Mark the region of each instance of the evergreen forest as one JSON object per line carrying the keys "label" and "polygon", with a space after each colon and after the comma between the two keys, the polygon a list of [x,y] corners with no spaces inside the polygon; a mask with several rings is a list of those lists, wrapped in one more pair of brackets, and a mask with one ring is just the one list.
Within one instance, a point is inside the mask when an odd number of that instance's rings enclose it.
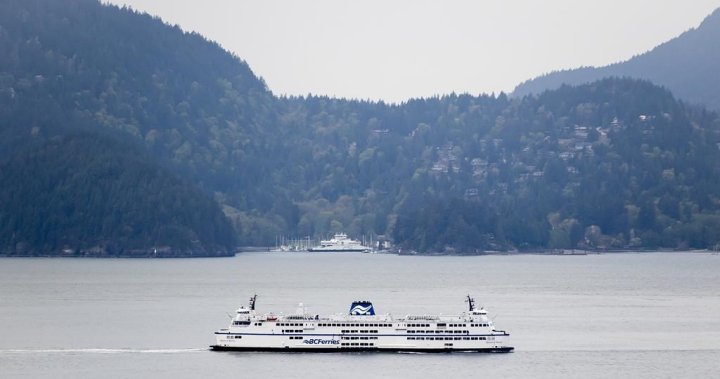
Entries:
{"label": "evergreen forest", "polygon": [[89,0],[8,0],[0,3],[0,252],[7,254],[78,254],[148,256],[226,255],[238,246],[271,246],[279,236],[321,238],[335,232],[388,239],[398,249],[425,254],[476,254],[481,252],[556,249],[699,249],[716,248],[720,240],[720,119],[715,112],[678,98],[669,90],[645,80],[613,77],[524,96],[451,94],[395,104],[320,96],[276,97],[245,61],[195,33],[189,33],[146,14]]}

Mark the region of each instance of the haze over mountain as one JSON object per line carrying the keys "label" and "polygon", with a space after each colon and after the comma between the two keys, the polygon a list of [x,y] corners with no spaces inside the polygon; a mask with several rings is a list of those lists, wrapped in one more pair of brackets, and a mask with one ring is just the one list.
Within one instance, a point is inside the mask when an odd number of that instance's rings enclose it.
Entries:
{"label": "haze over mountain", "polygon": [[236,237],[241,245],[271,245],[278,236],[321,236],[342,230],[352,235],[383,235],[405,249],[423,252],[470,253],[490,249],[712,247],[720,241],[720,149],[720,123],[717,114],[679,103],[669,91],[642,80],[608,79],[577,87],[565,87],[534,97],[448,95],[395,105],[321,97],[275,97],[243,61],[196,34],[186,33],[150,16],[88,0],[10,0],[0,4],[0,182],[5,183],[0,198],[0,249],[11,254],[88,249],[103,243],[120,252],[169,246],[177,251],[224,251]]}
{"label": "haze over mountain", "polygon": [[715,110],[720,110],[720,76],[717,69],[720,64],[720,8],[711,14],[696,28],[689,30],[681,35],[643,54],[638,55],[626,61],[599,68],[589,67],[558,71],[529,80],[517,86],[512,96],[524,96],[532,93],[536,94],[546,90],[558,88],[562,84],[576,85],[591,82],[610,76],[640,78],[666,87],[682,100],[692,103],[701,104]]}

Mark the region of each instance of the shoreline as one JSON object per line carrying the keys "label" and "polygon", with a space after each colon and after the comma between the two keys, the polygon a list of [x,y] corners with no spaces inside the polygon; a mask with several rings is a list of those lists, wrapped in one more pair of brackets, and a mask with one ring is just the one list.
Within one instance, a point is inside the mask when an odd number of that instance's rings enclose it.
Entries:
{"label": "shoreline", "polygon": [[[471,257],[494,256],[518,256],[531,255],[554,256],[580,256],[610,254],[648,254],[669,253],[702,254],[720,255],[720,252],[708,249],[679,250],[675,249],[642,250],[620,249],[584,250],[574,249],[538,249],[534,250],[510,251],[486,251],[463,254],[464,253],[416,253],[394,252],[372,253],[368,255],[390,255],[422,257]],[[157,253],[151,252],[116,254],[86,254],[82,253],[68,254],[12,254],[0,253],[0,258],[41,258],[98,259],[182,259],[205,258],[229,258],[245,253],[262,253],[311,254],[334,255],[334,253],[317,253],[305,251],[295,251],[283,252],[273,251],[268,248],[257,248],[241,248],[234,252],[218,252],[213,254],[185,252],[169,252]],[[368,254],[359,252],[356,254]]]}

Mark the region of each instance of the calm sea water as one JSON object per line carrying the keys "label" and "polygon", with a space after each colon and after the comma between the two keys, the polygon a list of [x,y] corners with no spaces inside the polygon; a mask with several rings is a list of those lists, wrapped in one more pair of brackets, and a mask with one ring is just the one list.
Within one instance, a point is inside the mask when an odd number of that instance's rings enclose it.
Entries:
{"label": "calm sea water", "polygon": [[[720,256],[702,253],[613,254],[578,256],[401,257],[389,255],[278,253],[246,253],[233,258],[170,260],[81,259],[0,259],[0,376],[4,378],[37,377],[69,378],[88,377],[118,378],[141,377],[176,378],[212,377],[417,378],[490,376],[510,378],[603,377],[653,378],[715,377],[720,370]],[[497,327],[509,331],[515,354],[429,354],[365,353],[318,354],[298,353],[231,353],[207,351],[215,330],[228,325],[228,314],[257,292],[259,311],[293,312],[301,300],[313,314],[344,313],[353,299],[372,299],[377,312],[398,315],[410,313],[457,313],[465,310],[464,296],[469,293],[488,310]]]}

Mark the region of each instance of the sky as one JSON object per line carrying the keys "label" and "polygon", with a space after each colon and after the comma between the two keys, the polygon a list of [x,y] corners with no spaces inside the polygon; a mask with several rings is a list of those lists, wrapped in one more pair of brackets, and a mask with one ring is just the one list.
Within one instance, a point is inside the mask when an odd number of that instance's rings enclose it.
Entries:
{"label": "sky", "polygon": [[720,5],[720,0],[366,0],[359,1],[336,0],[108,0],[112,4],[123,5],[160,17],[166,22],[199,33],[245,60],[256,74],[264,79],[271,91],[277,95],[326,95],[336,97],[402,102],[409,99],[454,93],[472,94],[510,92],[521,82],[554,70],[603,65],[626,60],[699,25],[702,20]]}

